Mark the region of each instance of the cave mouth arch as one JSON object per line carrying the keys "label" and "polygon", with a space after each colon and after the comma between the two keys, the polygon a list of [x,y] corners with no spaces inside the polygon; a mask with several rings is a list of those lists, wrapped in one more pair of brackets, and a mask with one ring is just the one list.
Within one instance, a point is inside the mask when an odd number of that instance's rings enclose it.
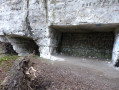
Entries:
{"label": "cave mouth arch", "polygon": [[40,56],[39,47],[33,39],[33,38],[26,37],[22,36],[12,35],[14,36],[11,36],[10,35],[9,40],[13,46],[15,51],[20,55],[18,56],[24,56],[30,54],[34,54]]}
{"label": "cave mouth arch", "polygon": [[[52,39],[52,54],[61,54],[70,56],[74,56],[90,58],[94,58],[108,60],[106,59],[111,60],[112,58],[112,53],[114,41],[114,37],[115,30],[118,26],[118,24],[83,24],[79,25],[52,25],[50,26]],[[53,42],[54,41],[56,42]]]}

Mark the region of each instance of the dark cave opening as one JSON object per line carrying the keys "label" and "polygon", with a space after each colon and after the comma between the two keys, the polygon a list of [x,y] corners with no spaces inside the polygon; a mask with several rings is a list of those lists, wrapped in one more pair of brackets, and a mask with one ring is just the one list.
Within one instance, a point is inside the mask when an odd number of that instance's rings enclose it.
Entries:
{"label": "dark cave opening", "polygon": [[36,55],[40,55],[39,48],[39,47],[36,43],[32,38],[30,38],[19,36],[14,36],[10,38],[14,39],[13,40],[13,42],[17,47],[18,48],[17,51],[18,52],[25,54],[27,53],[28,55],[28,53],[31,54],[32,54],[32,53]]}
{"label": "dark cave opening", "polygon": [[[116,27],[117,26],[109,25],[104,25],[100,26],[94,25],[83,25],[79,26],[52,26],[50,27],[53,35],[52,34],[52,39],[53,49],[52,54],[61,54],[70,56],[74,56],[90,58],[107,59],[111,60],[112,56],[112,53],[114,41],[114,31]],[[54,41],[56,42],[53,42]]]}
{"label": "dark cave opening", "polygon": [[73,32],[64,32],[66,33],[62,33],[61,41],[60,42],[57,50],[58,50],[57,52],[61,54],[73,56],[86,57],[96,58],[103,59],[111,59],[112,57],[112,52],[114,40],[114,33],[112,32],[91,32],[85,33],[81,32],[77,33]]}
{"label": "dark cave opening", "polygon": [[116,61],[115,67],[119,67],[119,60],[117,63]]}
{"label": "dark cave opening", "polygon": [[3,54],[15,54],[16,56],[17,52],[12,48],[14,47],[10,44],[12,43],[6,42],[0,42],[0,53]]}

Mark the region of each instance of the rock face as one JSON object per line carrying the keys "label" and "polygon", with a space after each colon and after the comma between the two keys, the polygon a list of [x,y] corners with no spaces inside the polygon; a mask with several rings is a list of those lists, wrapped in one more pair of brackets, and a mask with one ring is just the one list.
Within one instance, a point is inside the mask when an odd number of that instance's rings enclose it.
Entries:
{"label": "rock face", "polygon": [[[28,49],[27,51],[26,49],[24,53],[24,48],[26,48],[26,43],[21,42],[19,39],[19,41],[15,38],[17,37],[21,38],[22,41],[24,41],[24,38],[29,38],[25,41],[33,39],[35,43],[36,43],[39,48],[40,56],[46,58],[50,58],[52,53],[56,53],[58,48],[62,41],[62,33],[67,32],[67,33],[72,32],[78,33],[83,32],[99,32],[103,33],[104,32],[108,32],[115,33],[116,31],[119,27],[119,0],[90,0],[86,1],[82,0],[1,0],[0,3],[0,41],[4,41],[9,42],[13,45],[14,50],[20,55],[24,55],[29,53]],[[112,60],[113,60],[113,64],[114,64],[119,61],[113,57]],[[114,43],[117,45],[113,45],[118,49],[118,46],[116,42]],[[112,54],[114,54],[111,56],[114,56],[115,49],[114,49]],[[114,38],[112,35],[112,39]],[[111,49],[108,51],[112,51]],[[116,55],[118,56],[118,52]]]}

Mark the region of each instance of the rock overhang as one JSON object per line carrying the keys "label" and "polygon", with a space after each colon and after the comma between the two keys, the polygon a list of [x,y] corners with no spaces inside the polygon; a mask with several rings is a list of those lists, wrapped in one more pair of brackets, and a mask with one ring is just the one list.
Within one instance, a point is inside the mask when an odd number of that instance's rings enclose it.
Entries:
{"label": "rock overhang", "polygon": [[115,30],[119,27],[119,23],[107,23],[109,24],[99,23],[100,24],[96,23],[98,24],[92,23],[87,24],[81,23],[83,24],[73,25],[58,25],[54,24],[56,25],[51,25],[50,28],[63,32],[115,32]]}

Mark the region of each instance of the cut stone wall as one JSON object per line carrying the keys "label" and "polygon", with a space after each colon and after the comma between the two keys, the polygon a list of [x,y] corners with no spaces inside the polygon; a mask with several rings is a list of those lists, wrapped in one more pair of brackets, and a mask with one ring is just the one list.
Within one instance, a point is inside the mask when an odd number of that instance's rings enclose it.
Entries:
{"label": "cut stone wall", "polygon": [[62,33],[63,35],[62,34],[62,39],[61,46],[59,46],[60,52],[61,53],[67,55],[74,56],[78,56],[83,57],[81,56],[88,57],[98,58],[105,59],[111,59],[112,55],[112,52],[114,40],[114,36],[113,32],[96,32],[80,33],[72,33],[68,32],[70,33]]}
{"label": "cut stone wall", "polygon": [[56,54],[58,50],[59,45],[60,47],[61,40],[62,32],[59,31],[52,28],[50,28],[50,31],[51,35],[50,33],[51,41],[50,42],[51,54]]}
{"label": "cut stone wall", "polygon": [[119,27],[117,30],[116,28],[115,35],[115,40],[112,54],[112,64],[119,67]]}
{"label": "cut stone wall", "polygon": [[49,21],[53,23],[54,24],[59,25],[63,24],[61,25],[77,25],[81,23],[118,23],[119,17],[118,18],[119,10],[119,1],[117,0],[47,0],[49,1],[48,4],[48,11]]}

